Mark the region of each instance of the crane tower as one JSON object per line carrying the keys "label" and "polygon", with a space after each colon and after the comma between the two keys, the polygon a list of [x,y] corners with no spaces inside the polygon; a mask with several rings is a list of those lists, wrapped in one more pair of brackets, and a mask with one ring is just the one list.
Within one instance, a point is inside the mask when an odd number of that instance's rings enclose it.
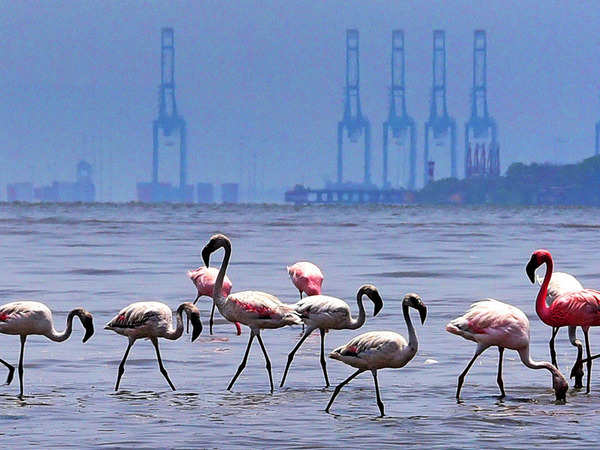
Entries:
{"label": "crane tower", "polygon": [[497,177],[500,173],[499,148],[497,137],[497,125],[494,119],[489,115],[487,101],[487,49],[486,34],[484,30],[476,30],[474,34],[473,55],[473,76],[471,96],[471,117],[465,125],[465,177],[493,175]]}
{"label": "crane tower", "polygon": [[[406,104],[404,35],[403,30],[393,30],[392,35],[391,78],[391,83],[388,118],[383,124],[383,187],[385,188],[390,185],[389,176],[389,137],[390,131],[393,138],[400,148],[396,148],[396,156],[399,156],[400,151],[408,151],[408,180],[405,180],[407,188],[413,190],[415,186],[416,158],[416,128],[414,119],[408,115]],[[394,158],[395,165],[394,169],[398,171],[401,158]]]}
{"label": "crane tower", "polygon": [[368,185],[371,181],[370,170],[370,124],[367,118],[363,116],[361,109],[359,90],[359,32],[355,29],[348,29],[346,32],[346,65],[344,99],[344,112],[342,120],[338,122],[337,135],[337,180],[338,184],[344,183],[343,162],[343,144],[344,130],[347,130],[347,136],[351,142],[357,142],[360,137],[364,136],[364,177],[363,182]]}
{"label": "crane tower", "polygon": [[425,124],[425,144],[424,148],[425,180],[425,184],[433,181],[436,162],[432,153],[430,146],[433,142],[438,147],[449,147],[450,155],[450,176],[457,177],[456,162],[456,123],[454,119],[448,115],[446,97],[446,51],[445,32],[442,30],[435,30],[433,36],[433,79],[430,103],[430,112],[428,120]]}

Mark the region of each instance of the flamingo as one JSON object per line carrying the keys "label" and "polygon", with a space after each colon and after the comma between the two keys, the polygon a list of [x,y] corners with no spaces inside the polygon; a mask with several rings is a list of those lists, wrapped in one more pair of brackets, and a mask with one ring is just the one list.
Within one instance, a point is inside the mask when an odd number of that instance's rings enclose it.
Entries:
{"label": "flamingo", "polygon": [[[561,272],[553,272],[548,287],[547,301],[551,304],[555,298],[565,293],[578,291],[583,289],[581,283],[573,276],[567,273]],[[555,337],[560,327],[552,327],[552,334],[549,343],[551,357],[553,365],[558,368],[554,343]],[[581,342],[576,339],[576,330],[569,327],[569,336],[571,344],[576,347],[581,351],[582,347]],[[582,383],[583,371],[579,370],[570,374],[576,379],[574,388],[582,388]],[[537,280],[540,285],[543,283],[543,277],[538,276]]]}
{"label": "flamingo", "polygon": [[[201,296],[207,296],[212,298],[212,296],[214,285],[218,272],[217,268],[208,268],[203,266],[187,272],[188,277],[191,279],[197,289],[197,295],[193,303],[195,306]],[[230,279],[226,276],[223,283],[223,295],[228,296],[231,290],[232,286]],[[213,334],[213,323],[215,308],[215,303],[213,302],[209,323],[210,336]],[[241,326],[236,322],[235,324],[237,335],[241,334]]]}
{"label": "flamingo", "polygon": [[287,270],[293,284],[299,291],[301,300],[303,292],[308,295],[312,296],[321,294],[321,290],[323,279],[323,275],[320,269],[314,264],[310,262],[302,261],[287,267]]}
{"label": "flamingo", "polygon": [[210,254],[223,247],[225,254],[215,284],[213,295],[213,299],[220,313],[228,320],[232,322],[238,322],[249,327],[251,331],[244,357],[233,378],[226,389],[231,390],[235,382],[245,367],[253,339],[257,338],[266,361],[266,368],[268,373],[271,393],[273,392],[273,382],[270,361],[260,333],[262,329],[276,329],[287,325],[302,324],[301,318],[294,310],[293,306],[284,304],[276,297],[270,294],[258,291],[245,291],[231,294],[225,298],[222,291],[223,282],[231,254],[231,241],[225,235],[219,234],[212,236],[204,248],[202,254],[206,267],[209,267]]}
{"label": "flamingo", "polygon": [[[0,333],[12,335],[20,335],[21,346],[18,369],[20,385],[19,398],[23,398],[23,360],[25,343],[28,335],[42,335],[56,342],[62,342],[69,338],[72,332],[73,317],[77,316],[86,331],[83,339],[84,343],[93,335],[94,331],[92,315],[82,308],[77,308],[70,311],[67,317],[66,329],[62,332],[58,332],[54,328],[51,310],[43,303],[32,301],[17,301],[0,306]],[[1,363],[10,370],[5,384],[10,384],[14,374],[14,366],[0,358]]]}
{"label": "flamingo", "polygon": [[150,339],[155,348],[160,371],[166,379],[173,392],[176,388],[171,381],[166,370],[163,365],[159,349],[158,337],[174,340],[178,339],[183,333],[182,313],[185,312],[192,325],[192,342],[198,337],[202,330],[199,309],[191,303],[187,302],[180,305],[177,310],[177,327],[173,328],[172,312],[169,306],[160,302],[146,301],[133,303],[122,309],[111,321],[106,324],[105,328],[127,337],[129,341],[128,346],[119,366],[115,390],[118,391],[126,360],[132,347],[137,339],[143,338]]}
{"label": "flamingo", "polygon": [[582,376],[582,368],[583,364],[581,343],[574,334],[576,326],[581,326],[584,334],[586,347],[587,378],[586,393],[590,393],[592,357],[590,357],[589,328],[600,324],[600,292],[592,289],[582,289],[578,291],[565,293],[555,298],[551,305],[546,304],[548,289],[553,270],[553,260],[549,251],[540,248],[533,253],[526,267],[526,272],[532,282],[535,283],[535,270],[543,264],[546,264],[546,272],[536,300],[536,311],[541,320],[546,324],[552,327],[569,326],[570,341],[579,348],[577,360],[571,372],[571,376]]}
{"label": "flamingo", "polygon": [[517,351],[523,364],[532,369],[546,369],[551,371],[556,400],[565,401],[568,388],[567,381],[557,368],[549,362],[538,362],[531,360],[529,350],[530,336],[529,322],[526,316],[520,309],[494,299],[485,299],[471,305],[470,309],[462,316],[455,319],[446,325],[446,331],[463,337],[477,343],[477,348],[473,357],[463,372],[459,375],[456,396],[457,401],[460,402],[460,393],[466,375],[479,355],[489,347],[497,346],[499,350],[499,357],[497,382],[501,392],[501,398],[505,397],[505,393],[502,375],[503,352],[505,348]]}
{"label": "flamingo", "polygon": [[389,368],[401,368],[413,359],[418,349],[418,339],[409,315],[409,307],[416,309],[419,313],[422,325],[425,321],[428,310],[419,296],[413,293],[405,294],[402,304],[404,318],[408,329],[409,337],[408,343],[401,334],[389,331],[379,331],[364,333],[354,338],[345,345],[336,349],[328,356],[358,369],[336,387],[325,411],[328,412],[332,404],[342,387],[364,371],[370,370],[373,376],[376,393],[377,402],[382,418],[384,414],[384,406],[380,396],[377,374],[378,369]]}
{"label": "flamingo", "polygon": [[280,384],[282,388],[295,354],[302,344],[315,329],[319,329],[321,337],[321,364],[327,388],[329,384],[324,353],[324,345],[325,333],[331,329],[358,329],[365,323],[366,315],[362,299],[365,294],[372,300],[375,306],[373,316],[376,316],[383,306],[383,302],[379,293],[375,286],[367,284],[360,287],[356,295],[359,311],[358,319],[352,319],[349,305],[341,299],[323,295],[315,295],[306,297],[295,305],[295,310],[302,318],[307,327],[301,338],[289,354],[286,367]]}

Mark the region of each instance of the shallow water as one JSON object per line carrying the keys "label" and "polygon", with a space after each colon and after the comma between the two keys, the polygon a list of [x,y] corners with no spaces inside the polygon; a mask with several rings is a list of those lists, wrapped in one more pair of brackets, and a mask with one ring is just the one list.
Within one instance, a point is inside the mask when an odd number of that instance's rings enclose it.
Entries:
{"label": "shallow water", "polygon": [[[3,256],[0,302],[29,298],[47,303],[55,313],[57,328],[63,328],[67,312],[80,304],[93,313],[97,332],[85,345],[79,322],[70,340],[57,344],[39,336],[28,338],[25,357],[25,400],[18,400],[18,379],[0,389],[0,435],[12,446],[39,445],[45,447],[221,447],[227,445],[309,447],[377,447],[405,444],[445,447],[526,447],[556,443],[562,448],[595,445],[598,429],[596,415],[600,410],[599,368],[592,375],[592,394],[570,391],[566,405],[554,404],[549,373],[524,368],[515,352],[505,351],[504,378],[507,398],[499,401],[496,381],[497,351],[489,348],[471,369],[463,388],[461,405],[454,401],[456,378],[472,356],[476,345],[444,331],[445,323],[464,312],[472,302],[490,296],[519,306],[531,319],[532,358],[549,360],[547,342],[551,331],[535,316],[534,301],[538,288],[529,283],[524,270],[533,249],[544,246],[553,252],[556,269],[575,274],[585,286],[599,287],[600,267],[596,261],[600,210],[568,208],[492,208],[223,206],[57,205],[1,205],[0,210],[0,244]],[[418,355],[404,369],[380,371],[379,381],[387,416],[379,418],[370,373],[362,374],[343,389],[328,415],[323,410],[334,388],[325,389],[318,359],[319,334],[310,337],[296,356],[285,386],[269,395],[267,374],[258,344],[253,347],[248,365],[231,392],[225,390],[241,359],[249,335],[246,327],[238,338],[232,325],[219,318],[212,338],[208,333],[209,298],[200,301],[204,330],[199,340],[160,341],[165,366],[178,390],[172,393],[159,371],[151,343],[139,340],[132,350],[118,393],[112,391],[127,339],[101,328],[124,306],[138,300],[160,300],[174,307],[195,297],[195,289],[184,272],[202,264],[200,252],[209,235],[222,231],[233,239],[233,255],[228,273],[236,290],[257,289],[273,293],[286,302],[296,302],[297,296],[284,267],[302,258],[316,262],[325,273],[324,293],[344,298],[356,312],[355,291],[366,281],[379,287],[385,306],[381,313],[371,321],[372,305],[367,301],[368,321],[361,330],[329,332],[325,341],[328,351],[365,331],[392,330],[407,334],[401,311],[401,297],[410,290],[419,293],[430,310],[424,326],[416,325],[420,344]],[[264,331],[263,337],[273,364],[275,383],[279,383],[288,353],[300,336],[300,327]],[[575,356],[564,329],[556,340],[560,367],[567,375]],[[17,336],[0,335],[0,357],[17,364],[19,346]],[[337,361],[328,360],[329,380],[337,384],[354,370]],[[591,331],[593,349],[600,350],[595,330]]]}

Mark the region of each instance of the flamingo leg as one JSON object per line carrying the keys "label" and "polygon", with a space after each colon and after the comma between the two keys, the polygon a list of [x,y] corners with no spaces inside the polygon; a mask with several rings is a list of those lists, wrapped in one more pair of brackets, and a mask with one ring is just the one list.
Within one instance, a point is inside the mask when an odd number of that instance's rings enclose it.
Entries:
{"label": "flamingo leg", "polygon": [[251,347],[252,342],[254,338],[254,331],[251,331],[249,339],[245,353],[241,363],[237,370],[237,371],[227,388],[227,390],[231,390],[235,382],[245,367],[247,362],[248,355]]}
{"label": "flamingo leg", "polygon": [[9,363],[1,359],[0,358],[0,363],[1,363],[6,366],[9,370],[8,376],[7,377],[6,384],[9,385],[12,381],[14,375],[15,367]]}
{"label": "flamingo leg", "polygon": [[583,387],[582,383],[583,375],[583,363],[582,358],[583,350],[583,346],[581,342],[576,335],[576,327],[569,326],[568,330],[569,332],[569,340],[572,345],[577,347],[578,351],[577,359],[572,369],[570,374],[570,378],[575,378],[574,388],[579,389]]}
{"label": "flamingo leg", "polygon": [[302,336],[296,345],[288,355],[288,358],[285,370],[279,387],[283,387],[289,369],[296,352],[308,337],[312,333],[313,329],[308,329]]}
{"label": "flamingo leg", "polygon": [[22,399],[23,397],[23,365],[24,349],[27,336],[25,335],[21,335],[21,344],[19,362],[18,371],[19,375],[20,387],[20,391],[19,398]]}
{"label": "flamingo leg", "polygon": [[[188,316],[187,318],[186,327],[186,333],[189,333],[189,325],[190,321]],[[199,299],[201,295],[198,293],[193,303],[195,305]],[[211,333],[209,334],[212,334],[212,329],[211,327]],[[213,307],[214,309],[214,306]]]}
{"label": "flamingo leg", "polygon": [[[299,288],[300,300],[302,300],[302,290],[300,289]],[[306,331],[305,330],[305,325],[303,321],[302,326],[302,332]]]}
{"label": "flamingo leg", "polygon": [[554,344],[555,338],[559,330],[559,327],[552,327],[552,333],[551,338],[549,342],[550,352],[552,363],[556,368],[558,368],[558,364],[557,364],[555,348]]}
{"label": "flamingo leg", "polygon": [[214,301],[213,301],[210,318],[209,321],[209,325],[210,335],[213,335],[213,329],[214,317],[215,309],[216,305]]}
{"label": "flamingo leg", "polygon": [[333,402],[339,393],[342,387],[349,383],[350,381],[363,372],[364,372],[364,369],[359,369],[351,375],[345,380],[338,385],[337,385],[331,398],[325,410],[325,412],[329,413],[329,410]]}
{"label": "flamingo leg", "polygon": [[590,393],[591,382],[591,378],[592,360],[590,357],[590,353],[589,334],[589,328],[585,327],[582,327],[584,333],[586,349],[587,363],[587,375],[586,394]]}
{"label": "flamingo leg", "polygon": [[598,358],[600,358],[600,354],[598,354],[593,356],[592,356],[588,358],[584,358],[582,361],[583,363],[587,363],[589,359],[590,360],[594,360]]}
{"label": "flamingo leg", "polygon": [[274,389],[273,382],[271,366],[271,363],[269,358],[265,347],[261,337],[260,332],[256,335],[258,340],[266,361],[266,368],[268,372],[270,385],[270,391],[272,394]]}
{"label": "flamingo leg", "polygon": [[166,379],[172,390],[175,391],[175,387],[171,381],[166,370],[163,365],[162,360],[159,349],[158,341],[156,337],[152,337],[151,340],[155,348],[159,366],[160,371]]}
{"label": "flamingo leg", "polygon": [[136,340],[130,340],[128,346],[124,355],[120,363],[118,370],[118,375],[115,387],[115,391],[118,391],[121,379],[122,376],[124,372],[125,362],[129,354],[130,350],[133,345],[135,341]]}
{"label": "flamingo leg", "polygon": [[326,365],[326,361],[324,353],[324,351],[325,329],[321,328],[320,331],[321,339],[321,343],[320,360],[324,375],[326,383],[326,387],[329,387],[330,385],[327,372]]}
{"label": "flamingo leg", "polygon": [[377,370],[372,370],[373,377],[375,386],[376,392],[377,403],[381,413],[381,417],[385,416],[384,411],[384,406],[380,396],[380,394],[377,375]]}
{"label": "flamingo leg", "polygon": [[499,360],[498,369],[497,382],[501,392],[501,398],[505,397],[504,385],[502,377],[502,372],[503,358],[504,348],[502,347],[498,347],[499,349]]}
{"label": "flamingo leg", "polygon": [[474,355],[463,372],[459,375],[457,389],[456,394],[456,398],[457,402],[460,402],[460,392],[466,375],[475,361],[480,355],[487,347],[478,346]]}

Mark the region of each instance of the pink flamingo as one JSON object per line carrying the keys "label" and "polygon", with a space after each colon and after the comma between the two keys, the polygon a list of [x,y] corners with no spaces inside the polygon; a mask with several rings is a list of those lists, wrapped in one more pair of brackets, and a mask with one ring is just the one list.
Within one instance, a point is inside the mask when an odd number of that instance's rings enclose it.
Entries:
{"label": "pink flamingo", "polygon": [[[550,281],[548,285],[547,302],[551,304],[555,298],[566,293],[582,290],[583,286],[575,277],[567,273],[561,272],[553,272]],[[552,327],[552,333],[549,343],[551,359],[552,364],[558,368],[554,343],[557,334],[560,328],[558,327]],[[576,340],[576,327],[569,327],[569,335],[571,344],[580,350],[582,348],[581,343]],[[583,371],[581,370],[576,373],[572,372],[571,377],[575,377],[575,388],[582,388]],[[541,285],[543,282],[543,277],[537,276],[537,282]]]}
{"label": "pink flamingo", "polygon": [[213,235],[202,251],[202,256],[206,266],[209,267],[210,254],[223,247],[225,253],[213,291],[213,298],[220,313],[228,320],[232,322],[239,322],[249,327],[251,331],[249,339],[243,359],[226,390],[231,390],[235,382],[246,366],[248,355],[254,338],[257,338],[266,362],[266,368],[268,373],[271,393],[273,392],[273,383],[271,367],[271,363],[261,336],[261,329],[277,329],[287,325],[302,324],[301,316],[294,310],[294,305],[286,305],[273,295],[259,291],[246,291],[233,293],[226,297],[222,293],[222,284],[231,255],[231,242],[224,234]]}
{"label": "pink flamingo", "polygon": [[556,399],[564,402],[568,388],[567,381],[557,368],[548,362],[537,362],[530,359],[529,348],[530,336],[528,319],[522,311],[515,307],[493,299],[486,299],[473,304],[464,315],[453,320],[445,326],[447,331],[477,343],[477,348],[473,357],[463,372],[459,375],[456,396],[457,401],[460,401],[460,393],[466,375],[479,355],[489,347],[497,346],[499,350],[499,357],[497,382],[501,392],[501,397],[505,397],[504,386],[502,376],[502,369],[503,353],[505,348],[516,350],[525,366],[534,369],[547,369],[552,373],[553,383]]}
{"label": "pink flamingo", "polygon": [[[65,330],[61,332],[54,329],[52,312],[45,304],[33,301],[17,301],[0,306],[0,334],[19,335],[21,344],[18,370],[20,386],[19,398],[23,398],[23,359],[26,340],[28,335],[42,335],[56,342],[62,342],[69,338],[72,333],[73,319],[78,316],[86,332],[83,338],[84,344],[94,333],[93,319],[92,315],[82,308],[76,308],[69,312]],[[14,374],[14,366],[0,358],[0,362],[10,370],[5,384],[10,384]]]}
{"label": "pink flamingo", "polygon": [[[218,273],[218,269],[201,266],[194,270],[187,271],[188,276],[197,288],[197,295],[193,303],[195,306],[201,296],[207,296],[212,298],[214,286]],[[232,284],[229,277],[225,276],[222,287],[223,295],[228,296],[232,288]],[[210,334],[213,335],[213,324],[215,308],[215,303],[213,301],[209,324]],[[236,326],[237,335],[241,335],[241,327],[239,323],[235,321],[234,325]]]}
{"label": "pink flamingo", "polygon": [[300,296],[301,300],[303,292],[309,296],[320,295],[323,279],[323,275],[320,269],[313,263],[302,261],[287,267],[287,270],[293,284],[299,290]]}
{"label": "pink flamingo", "polygon": [[575,337],[575,327],[580,326],[584,333],[586,349],[587,377],[586,393],[590,393],[592,360],[590,356],[589,333],[589,328],[600,324],[600,291],[588,289],[565,293],[555,298],[551,305],[546,304],[548,289],[553,269],[553,260],[549,251],[542,249],[534,251],[526,267],[526,272],[532,282],[535,283],[535,270],[543,264],[546,264],[546,273],[536,300],[536,311],[541,320],[546,324],[552,327],[569,326],[569,333],[571,342],[578,347],[578,355],[577,360],[571,372],[571,376],[581,375],[583,364],[581,342]]}

